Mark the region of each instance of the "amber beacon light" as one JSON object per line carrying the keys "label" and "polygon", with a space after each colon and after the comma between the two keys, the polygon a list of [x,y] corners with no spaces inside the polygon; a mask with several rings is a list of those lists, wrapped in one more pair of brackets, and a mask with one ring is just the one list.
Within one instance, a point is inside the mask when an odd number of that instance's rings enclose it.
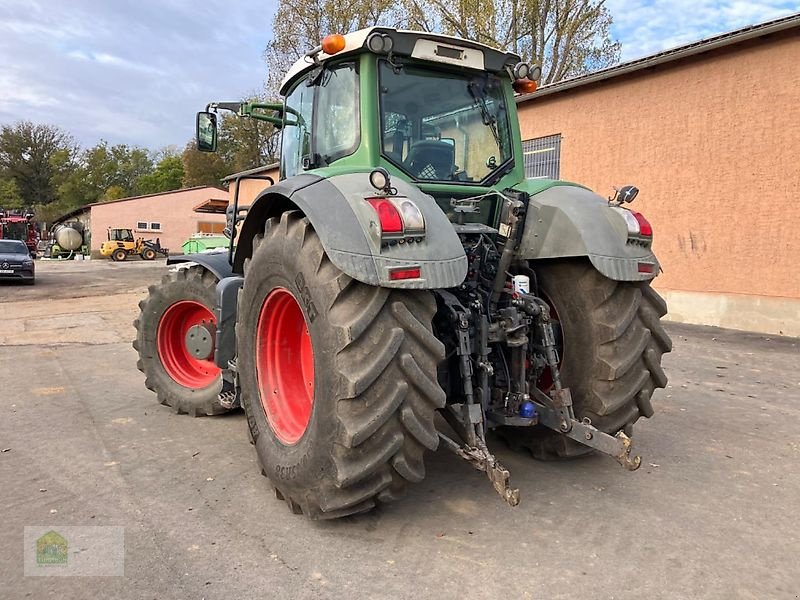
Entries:
{"label": "amber beacon light", "polygon": [[331,34],[322,39],[321,43],[322,49],[326,54],[331,55],[335,54],[343,50],[346,44],[344,36],[340,34]]}

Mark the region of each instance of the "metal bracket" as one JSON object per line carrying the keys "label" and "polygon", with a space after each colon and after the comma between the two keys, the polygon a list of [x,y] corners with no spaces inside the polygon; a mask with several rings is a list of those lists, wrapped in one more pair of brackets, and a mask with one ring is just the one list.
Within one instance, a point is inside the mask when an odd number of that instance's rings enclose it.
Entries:
{"label": "metal bracket", "polygon": [[486,473],[488,478],[499,495],[512,507],[517,506],[520,501],[520,494],[519,489],[510,487],[510,474],[487,449],[482,439],[478,438],[478,447],[466,445],[462,446],[447,436],[439,432],[439,437],[451,451],[467,461],[475,468]]}
{"label": "metal bracket", "polygon": [[[592,425],[590,420],[586,418],[582,421],[572,418],[569,424],[569,430],[564,431],[564,420],[561,412],[538,402],[534,402],[539,416],[539,423],[561,433],[565,436],[610,456],[626,469],[632,471],[638,469],[641,463],[641,456],[632,454],[632,440],[621,430],[614,437],[601,431]],[[533,390],[538,399],[544,395],[537,390]]]}

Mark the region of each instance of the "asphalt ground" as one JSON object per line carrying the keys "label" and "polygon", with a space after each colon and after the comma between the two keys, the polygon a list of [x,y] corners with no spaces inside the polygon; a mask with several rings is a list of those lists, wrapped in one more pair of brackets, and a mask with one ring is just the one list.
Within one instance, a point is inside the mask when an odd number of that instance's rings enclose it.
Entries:
{"label": "asphalt ground", "polygon": [[[364,515],[331,522],[312,522],[289,512],[259,472],[242,413],[194,419],[158,405],[135,366],[131,323],[148,284],[158,281],[165,268],[163,262],[117,264],[106,261],[59,263],[41,261],[35,287],[0,286],[0,594],[0,598],[352,598],[758,598],[799,598],[800,578],[800,346],[797,340],[708,328],[669,325],[676,349],[664,358],[671,384],[654,395],[655,417],[636,425],[634,444],[643,457],[643,468],[631,474],[606,457],[543,464],[494,442],[493,447],[523,494],[520,506],[511,509],[501,501],[483,475],[442,448],[428,457],[426,480],[412,487],[404,500]],[[125,527],[125,577],[25,577],[23,573],[23,530],[24,526],[113,525]]]}

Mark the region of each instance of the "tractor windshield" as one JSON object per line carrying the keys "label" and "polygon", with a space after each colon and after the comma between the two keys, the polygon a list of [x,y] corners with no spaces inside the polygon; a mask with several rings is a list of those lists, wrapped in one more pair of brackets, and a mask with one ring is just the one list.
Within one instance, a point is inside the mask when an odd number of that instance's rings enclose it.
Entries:
{"label": "tractor windshield", "polygon": [[512,149],[507,112],[500,79],[494,76],[426,70],[407,66],[395,67],[384,61],[380,63],[380,84],[382,149],[384,156],[417,180],[448,182],[481,182],[501,169],[505,170],[512,157]]}

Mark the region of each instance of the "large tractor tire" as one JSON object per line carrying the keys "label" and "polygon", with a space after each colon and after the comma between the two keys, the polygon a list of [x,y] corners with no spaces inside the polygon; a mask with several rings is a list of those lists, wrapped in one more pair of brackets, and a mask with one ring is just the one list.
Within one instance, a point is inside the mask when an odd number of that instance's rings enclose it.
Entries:
{"label": "large tractor tire", "polygon": [[115,249],[111,255],[111,259],[116,262],[121,262],[127,260],[127,252],[123,249]]}
{"label": "large tractor tire", "polygon": [[299,212],[287,212],[266,222],[264,234],[255,237],[253,256],[245,262],[245,282],[240,295],[237,321],[238,371],[251,436],[264,473],[272,481],[279,499],[284,499],[295,514],[301,512],[311,518],[335,518],[368,510],[378,503],[398,499],[408,482],[420,482],[424,477],[423,453],[439,445],[434,422],[435,410],[444,406],[445,394],[437,382],[437,366],[444,356],[444,345],[433,336],[431,322],[437,305],[430,292],[393,290],[365,285],[345,275],[331,263],[310,223]]}
{"label": "large tractor tire", "polygon": [[156,393],[160,403],[172,407],[176,412],[197,416],[221,414],[228,411],[217,401],[222,385],[221,371],[213,361],[213,345],[216,320],[214,315],[216,278],[211,272],[199,265],[169,271],[158,285],[150,286],[148,296],[139,303],[140,315],[134,322],[137,333],[133,346],[139,352],[138,369],[144,373],[146,387]]}
{"label": "large tractor tire", "polygon": [[142,259],[146,261],[150,261],[155,259],[156,257],[156,253],[153,249],[149,248],[144,248],[141,254]]}
{"label": "large tractor tire", "polygon": [[[595,427],[612,435],[622,430],[632,434],[632,426],[639,418],[653,416],[651,397],[655,389],[665,387],[667,378],[661,364],[662,354],[671,351],[672,343],[659,319],[667,313],[666,304],[647,282],[617,282],[604,277],[586,261],[568,261],[535,267],[540,293],[550,304],[561,345],[560,373],[563,385],[570,388],[576,417],[580,420],[587,416]],[[545,460],[576,457],[592,452],[589,448],[549,429],[537,427],[532,429],[504,428],[499,432],[514,449],[526,448],[535,458]],[[537,384],[545,392],[552,383],[546,374]]]}

